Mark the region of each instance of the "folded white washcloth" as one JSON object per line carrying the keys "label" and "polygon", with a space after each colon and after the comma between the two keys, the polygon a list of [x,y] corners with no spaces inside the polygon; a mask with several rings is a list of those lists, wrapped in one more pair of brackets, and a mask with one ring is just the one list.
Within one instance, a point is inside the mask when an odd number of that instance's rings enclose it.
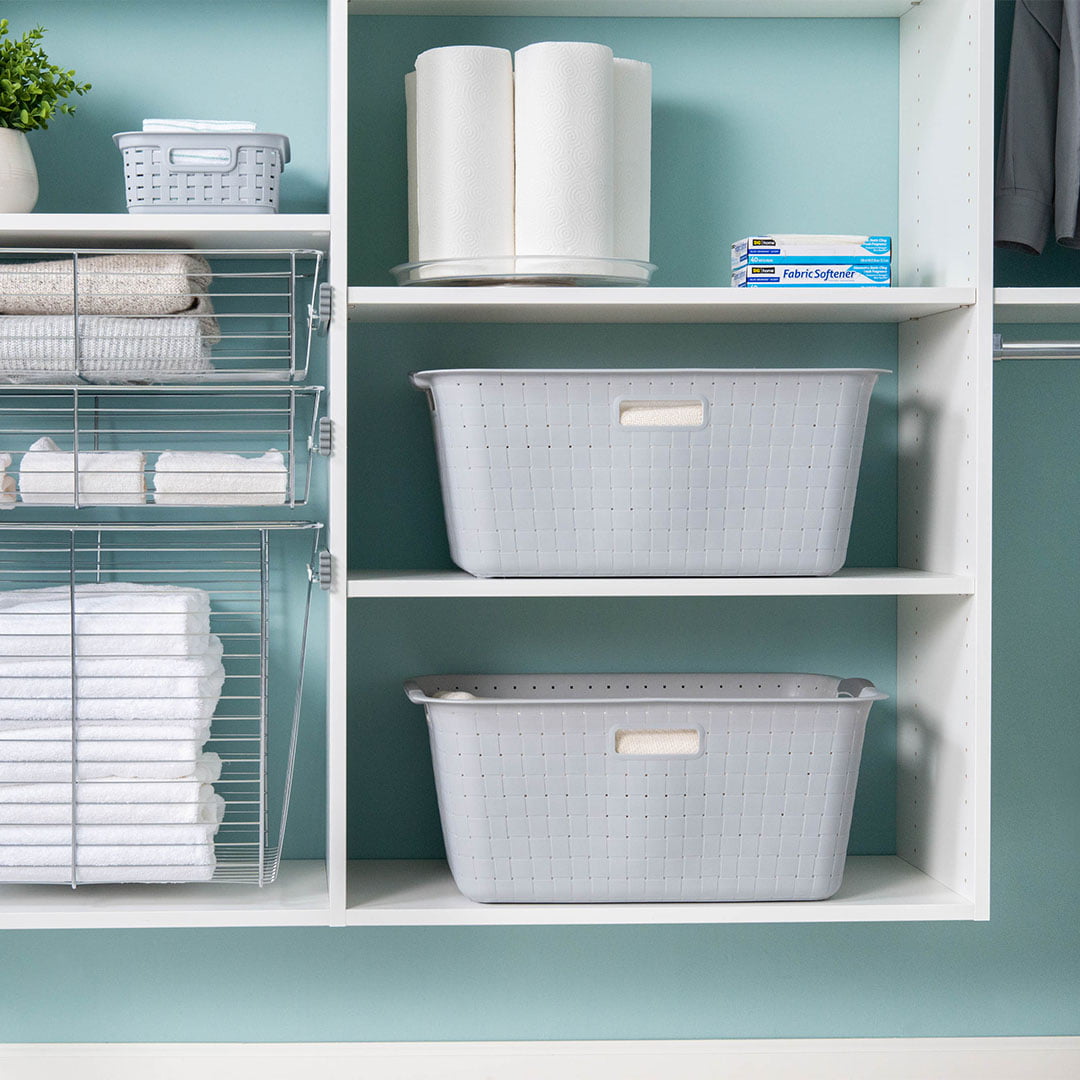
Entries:
{"label": "folded white washcloth", "polygon": [[151,318],[79,315],[77,341],[72,318],[59,315],[0,315],[0,376],[25,381],[80,375],[89,379],[147,379],[198,375],[213,371],[209,347],[215,340],[206,333],[204,320],[181,314]]}
{"label": "folded white washcloth", "polygon": [[22,457],[19,470],[19,488],[23,503],[38,505],[74,505],[75,480],[77,475],[80,505],[138,505],[146,502],[145,467],[145,454],[133,451],[79,452],[62,451],[50,437],[44,437],[37,440]]}
{"label": "folded white washcloth", "polygon": [[[205,337],[212,338],[221,332],[214,320],[210,289],[213,272],[204,257],[190,254],[130,252],[116,255],[78,257],[78,306],[81,315],[144,316],[188,315],[203,316]],[[43,261],[0,263],[0,313],[11,315],[74,315],[76,270],[73,258]]]}
{"label": "folded white washcloth", "polygon": [[76,657],[73,676],[71,659],[60,657],[39,658],[19,657],[0,660],[0,720],[71,720],[74,700],[76,720],[208,720],[215,712],[226,677],[219,652],[209,652],[201,657]]}
{"label": "folded white washcloth", "polygon": [[66,585],[31,589],[0,591],[0,658],[19,656],[70,656],[72,649],[72,604],[74,598],[74,650],[77,656],[180,656],[203,655],[211,649],[209,595],[205,590],[183,586],[117,582],[77,584],[73,591]]}
{"label": "folded white washcloth", "polygon": [[279,505],[285,503],[288,486],[288,473],[282,453],[273,449],[259,457],[249,459],[238,454],[165,451],[158,457],[154,473],[154,503],[161,505]]}
{"label": "folded white washcloth", "polygon": [[10,454],[0,453],[0,509],[13,509],[17,501],[17,487],[15,477],[7,475],[6,471],[11,465],[12,459]]}
{"label": "folded white washcloth", "polygon": [[185,118],[149,118],[143,120],[142,127],[143,132],[157,132],[161,133],[176,132],[255,132],[257,128],[255,122],[247,120],[205,120]]}

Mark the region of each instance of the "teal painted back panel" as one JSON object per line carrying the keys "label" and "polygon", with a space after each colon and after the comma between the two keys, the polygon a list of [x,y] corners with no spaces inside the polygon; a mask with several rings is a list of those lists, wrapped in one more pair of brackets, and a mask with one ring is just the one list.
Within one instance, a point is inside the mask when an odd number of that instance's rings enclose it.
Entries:
{"label": "teal painted back panel", "polygon": [[76,116],[58,118],[47,131],[30,134],[42,189],[36,212],[125,212],[122,156],[111,139],[114,132],[139,130],[145,117],[181,117],[254,120],[261,130],[285,134],[291,141],[292,160],[282,176],[281,212],[325,212],[327,196],[326,41],[325,5],[313,0],[263,0],[235,3],[194,0],[180,4],[113,0],[6,0],[2,10],[15,37],[38,23],[47,29],[43,45],[53,62],[76,71],[79,80],[92,83],[92,91],[76,101]]}
{"label": "teal painted back panel", "polygon": [[438,45],[479,43],[514,49],[543,40],[594,40],[611,46],[617,55],[652,63],[654,80],[652,261],[659,267],[653,284],[691,286],[729,284],[731,242],[756,232],[895,233],[897,217],[898,133],[898,27],[895,20],[774,20],[367,17],[351,20],[350,153],[350,282],[355,285],[390,285],[389,268],[407,257],[404,77],[419,52]]}

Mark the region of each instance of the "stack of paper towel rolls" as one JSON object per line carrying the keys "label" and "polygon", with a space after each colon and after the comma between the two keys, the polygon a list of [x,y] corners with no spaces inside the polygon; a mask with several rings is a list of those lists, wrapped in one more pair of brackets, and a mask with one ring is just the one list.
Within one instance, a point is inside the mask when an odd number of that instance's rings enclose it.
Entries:
{"label": "stack of paper towel rolls", "polygon": [[651,68],[647,63],[617,58],[607,46],[576,42],[542,42],[511,53],[483,45],[434,48],[417,56],[415,72],[406,75],[409,187],[409,261],[461,260],[480,275],[513,265],[512,257],[527,257],[531,273],[572,274],[598,268],[587,259],[648,261],[651,181]]}

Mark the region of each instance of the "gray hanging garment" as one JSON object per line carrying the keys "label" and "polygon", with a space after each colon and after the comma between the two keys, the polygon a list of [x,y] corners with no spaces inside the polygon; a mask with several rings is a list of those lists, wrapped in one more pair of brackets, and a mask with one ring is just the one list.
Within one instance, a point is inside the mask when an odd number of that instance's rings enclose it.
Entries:
{"label": "gray hanging garment", "polygon": [[1080,28],[1080,0],[1017,0],[995,181],[995,245],[1040,254],[1052,223],[1059,244],[1080,248]]}

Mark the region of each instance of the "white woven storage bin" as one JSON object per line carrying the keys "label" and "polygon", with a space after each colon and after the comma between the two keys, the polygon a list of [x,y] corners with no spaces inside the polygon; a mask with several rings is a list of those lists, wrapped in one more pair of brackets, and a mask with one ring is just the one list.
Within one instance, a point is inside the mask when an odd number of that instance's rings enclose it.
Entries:
{"label": "white woven storage bin", "polygon": [[280,176],[290,157],[289,141],[284,135],[264,133],[168,133],[124,132],[112,136],[123,156],[127,204],[129,213],[196,213],[217,212],[240,213],[277,213]]}
{"label": "white woven storage bin", "polygon": [[411,380],[429,395],[452,559],[475,576],[762,575],[829,575],[844,565],[870,398],[878,369],[452,370],[419,372]]}
{"label": "white woven storage bin", "polygon": [[457,886],[469,898],[480,902],[814,901],[832,896],[841,884],[866,721],[872,702],[886,698],[865,680],[806,674],[578,675],[427,676],[405,684],[408,697],[426,708],[440,811],[449,864]]}

